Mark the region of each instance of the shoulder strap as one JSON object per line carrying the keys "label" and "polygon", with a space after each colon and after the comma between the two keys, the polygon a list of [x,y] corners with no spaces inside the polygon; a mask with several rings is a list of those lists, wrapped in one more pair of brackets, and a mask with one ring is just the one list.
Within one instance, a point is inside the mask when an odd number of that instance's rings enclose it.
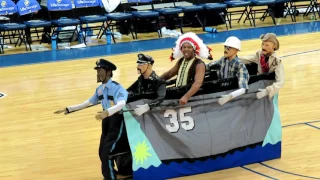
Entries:
{"label": "shoulder strap", "polygon": [[117,85],[119,85],[119,83],[115,81],[113,81],[111,82]]}
{"label": "shoulder strap", "polygon": [[202,60],[196,57],[193,63],[190,68],[188,76],[188,84],[190,84],[194,82],[194,79],[196,71],[196,66],[201,63],[204,63]]}

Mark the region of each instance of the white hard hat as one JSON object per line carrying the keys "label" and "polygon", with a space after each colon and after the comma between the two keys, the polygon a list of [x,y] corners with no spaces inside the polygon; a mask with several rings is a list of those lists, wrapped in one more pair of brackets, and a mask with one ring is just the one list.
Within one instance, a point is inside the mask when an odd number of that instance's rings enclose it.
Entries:
{"label": "white hard hat", "polygon": [[238,38],[234,36],[230,36],[229,39],[228,37],[224,44],[226,46],[232,47],[239,50],[240,52],[241,48],[241,42]]}

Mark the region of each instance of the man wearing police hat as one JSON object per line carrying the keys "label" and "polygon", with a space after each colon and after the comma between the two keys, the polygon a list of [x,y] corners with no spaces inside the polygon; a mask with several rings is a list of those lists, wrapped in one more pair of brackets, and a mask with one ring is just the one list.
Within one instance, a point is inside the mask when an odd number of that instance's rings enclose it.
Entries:
{"label": "man wearing police hat", "polygon": [[138,80],[133,83],[127,90],[129,93],[134,95],[141,94],[154,93],[156,94],[156,98],[152,100],[147,101],[147,103],[143,105],[136,105],[138,106],[135,110],[135,114],[139,116],[150,110],[150,108],[154,107],[158,105],[164,100],[166,93],[166,85],[165,81],[159,78],[156,73],[152,69],[154,62],[153,58],[147,55],[142,54],[138,54],[137,67],[138,74],[140,74]]}
{"label": "man wearing police hat", "polygon": [[[102,83],[96,90],[94,95],[88,100],[80,104],[72,106],[67,107],[61,110],[57,111],[54,113],[59,114],[63,112],[65,114],[88,107],[88,106],[98,104],[100,100],[104,112],[96,114],[95,118],[98,120],[102,120],[102,132],[100,142],[99,153],[100,159],[102,163],[102,173],[105,179],[115,179],[116,176],[113,167],[113,160],[109,160],[109,155],[117,151],[117,148],[121,148],[120,152],[124,149],[130,149],[125,133],[125,128],[124,119],[122,114],[118,113],[125,105],[128,97],[128,93],[120,84],[116,82],[111,80],[112,76],[113,76],[112,71],[117,70],[116,66],[112,63],[103,59],[101,59],[96,62],[96,67],[94,68],[97,72],[97,81]],[[112,102],[115,106],[110,106]]]}

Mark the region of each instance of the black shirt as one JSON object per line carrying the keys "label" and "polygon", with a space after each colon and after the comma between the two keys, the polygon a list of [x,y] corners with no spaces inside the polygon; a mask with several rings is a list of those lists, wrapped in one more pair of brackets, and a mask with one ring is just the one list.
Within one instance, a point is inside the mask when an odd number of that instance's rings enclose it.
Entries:
{"label": "black shirt", "polygon": [[149,100],[148,103],[149,106],[152,107],[156,106],[163,102],[164,98],[165,100],[166,90],[166,84],[164,80],[160,79],[154,71],[153,71],[149,77],[148,79],[144,79],[143,75],[140,75],[137,81],[136,81],[126,90],[130,93],[129,94],[139,95],[144,94],[149,94],[153,93],[156,94],[156,98],[152,100]]}

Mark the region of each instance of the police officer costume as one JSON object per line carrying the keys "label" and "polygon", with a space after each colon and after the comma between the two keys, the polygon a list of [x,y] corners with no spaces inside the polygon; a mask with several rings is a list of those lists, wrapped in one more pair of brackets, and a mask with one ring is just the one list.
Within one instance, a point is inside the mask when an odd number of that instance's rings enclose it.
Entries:
{"label": "police officer costume", "polygon": [[[155,95],[155,99],[151,100],[150,99],[147,103],[150,107],[151,108],[156,106],[163,102],[165,98],[166,92],[166,84],[164,80],[162,80],[153,70],[148,79],[145,79],[143,75],[146,71],[142,72],[137,81],[134,82],[127,90],[130,94],[137,95],[154,93]],[[149,64],[153,66],[154,62],[153,58],[147,55],[142,54],[138,54],[138,58],[137,63],[140,64]]]}
{"label": "police officer costume", "polygon": [[[129,144],[125,130],[124,118],[122,113],[117,112],[112,115],[103,119],[102,122],[102,132],[100,141],[99,152],[99,156],[102,163],[102,173],[105,179],[116,179],[116,175],[114,169],[113,170],[114,164],[113,159],[109,159],[109,155],[121,152],[130,150]],[[90,98],[89,102],[96,105],[100,99],[104,111],[111,107],[111,103],[116,104],[120,101],[127,101],[128,96],[128,92],[118,83],[111,80],[112,72],[118,68],[114,64],[104,59],[100,59],[96,64],[95,71],[99,68],[104,68],[107,72],[111,70],[111,76],[107,83],[101,85],[97,88],[95,94]]]}

